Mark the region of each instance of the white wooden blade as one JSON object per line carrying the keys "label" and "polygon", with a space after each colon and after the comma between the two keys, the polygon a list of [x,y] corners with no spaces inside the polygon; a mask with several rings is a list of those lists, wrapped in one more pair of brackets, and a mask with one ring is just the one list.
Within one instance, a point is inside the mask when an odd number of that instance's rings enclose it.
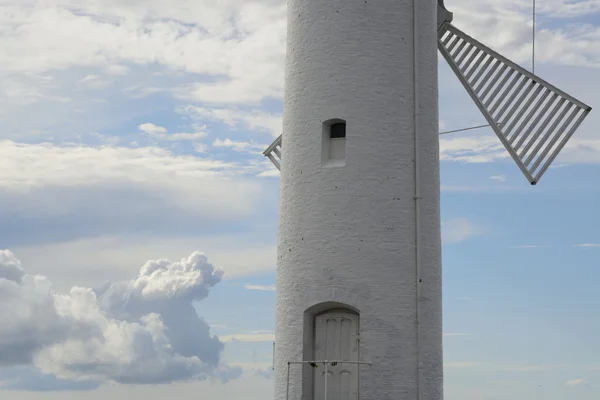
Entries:
{"label": "white wooden blade", "polygon": [[262,153],[267,157],[268,157],[278,170],[281,170],[282,145],[282,134]]}
{"label": "white wooden blade", "polygon": [[442,24],[438,32],[438,48],[505,147],[532,185],[537,183],[579,126],[591,111],[590,107],[504,57],[446,22]]}

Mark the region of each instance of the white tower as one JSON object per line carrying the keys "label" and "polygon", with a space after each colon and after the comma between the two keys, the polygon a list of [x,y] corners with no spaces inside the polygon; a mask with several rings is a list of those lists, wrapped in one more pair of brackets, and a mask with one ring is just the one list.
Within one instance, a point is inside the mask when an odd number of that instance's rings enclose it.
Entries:
{"label": "white tower", "polygon": [[275,368],[275,400],[442,400],[443,394],[440,204],[437,69],[437,47],[528,181],[535,186],[592,109],[456,28],[441,0],[289,0],[283,134],[264,153],[281,171],[281,189],[277,279]]}
{"label": "white tower", "polygon": [[[436,0],[331,0],[323,1],[289,0],[288,5],[288,27],[283,138],[285,153],[282,168],[277,280],[275,372],[275,400],[295,399],[324,399],[324,366],[291,365],[288,389],[287,362],[305,360],[349,360],[371,362],[370,366],[346,364],[329,365],[328,400],[362,399],[383,400],[418,399],[442,399],[441,241],[440,236],[436,6]],[[421,106],[417,116],[414,105],[418,101]],[[414,29],[420,44],[415,48]]]}

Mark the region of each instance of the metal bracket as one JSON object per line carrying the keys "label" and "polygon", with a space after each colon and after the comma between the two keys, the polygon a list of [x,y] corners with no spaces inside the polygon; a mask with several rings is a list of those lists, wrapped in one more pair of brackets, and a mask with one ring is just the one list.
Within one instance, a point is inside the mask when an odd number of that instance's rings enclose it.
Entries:
{"label": "metal bracket", "polygon": [[451,23],[453,20],[453,13],[448,11],[445,7],[444,4],[444,0],[438,0],[438,10],[437,14],[438,30],[441,28],[444,23]]}

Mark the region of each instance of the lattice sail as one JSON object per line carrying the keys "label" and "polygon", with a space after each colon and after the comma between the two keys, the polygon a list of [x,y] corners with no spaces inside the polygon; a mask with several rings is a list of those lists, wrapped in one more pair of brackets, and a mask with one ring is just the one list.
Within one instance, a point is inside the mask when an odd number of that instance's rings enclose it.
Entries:
{"label": "lattice sail", "polygon": [[282,134],[262,153],[267,157],[268,157],[278,170],[281,170],[282,146]]}
{"label": "lattice sail", "polygon": [[591,108],[477,41],[447,22],[442,24],[438,32],[438,48],[505,147],[531,184],[536,184],[592,109]]}

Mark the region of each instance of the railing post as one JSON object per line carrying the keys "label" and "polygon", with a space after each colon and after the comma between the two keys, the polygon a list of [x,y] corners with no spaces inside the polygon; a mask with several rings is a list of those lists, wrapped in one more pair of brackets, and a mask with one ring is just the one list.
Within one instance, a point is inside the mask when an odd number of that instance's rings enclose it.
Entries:
{"label": "railing post", "polygon": [[291,364],[292,363],[288,362],[287,367],[287,379],[286,396],[286,400],[289,400],[289,390],[290,372],[290,368]]}
{"label": "railing post", "polygon": [[328,365],[329,363],[334,364],[354,364],[358,366],[365,365],[372,365],[372,362],[350,361],[330,361],[314,360],[312,361],[288,361],[287,366],[287,381],[286,396],[286,400],[290,400],[289,397],[290,371],[292,364],[297,364],[301,365],[306,364],[310,364],[323,363],[325,366],[325,378],[324,385],[325,393],[324,400],[328,400],[328,374],[329,370]]}
{"label": "railing post", "polygon": [[329,362],[325,361],[325,380],[324,384],[325,390],[324,400],[327,400],[328,396],[328,363]]}

